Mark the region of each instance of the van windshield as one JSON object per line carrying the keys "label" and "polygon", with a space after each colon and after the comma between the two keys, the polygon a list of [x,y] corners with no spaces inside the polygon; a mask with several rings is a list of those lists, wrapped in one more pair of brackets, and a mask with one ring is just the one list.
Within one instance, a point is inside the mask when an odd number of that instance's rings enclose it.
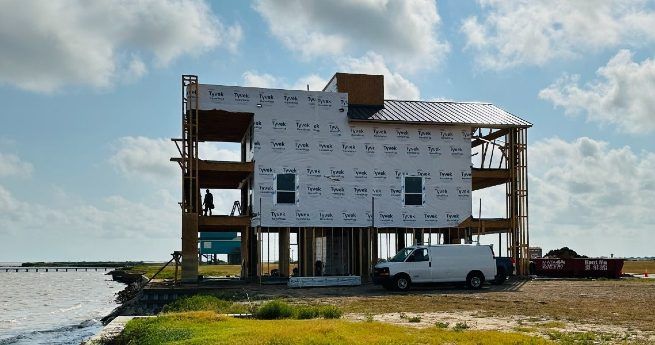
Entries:
{"label": "van windshield", "polygon": [[411,253],[414,249],[415,248],[405,248],[398,252],[394,257],[389,260],[391,262],[403,262]]}

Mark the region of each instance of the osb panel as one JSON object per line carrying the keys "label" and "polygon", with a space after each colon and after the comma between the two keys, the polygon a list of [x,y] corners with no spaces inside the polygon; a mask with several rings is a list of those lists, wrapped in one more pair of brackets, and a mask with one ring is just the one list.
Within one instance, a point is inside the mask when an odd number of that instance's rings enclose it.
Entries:
{"label": "osb panel", "polygon": [[373,105],[382,106],[384,101],[384,80],[382,75],[351,74],[343,73],[336,73],[337,83],[337,91],[348,93],[348,100],[349,104],[358,105]]}

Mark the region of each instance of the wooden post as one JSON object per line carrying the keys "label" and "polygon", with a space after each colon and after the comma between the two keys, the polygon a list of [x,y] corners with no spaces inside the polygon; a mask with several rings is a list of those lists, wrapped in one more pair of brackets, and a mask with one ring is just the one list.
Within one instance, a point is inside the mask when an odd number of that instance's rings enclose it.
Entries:
{"label": "wooden post", "polygon": [[378,232],[376,228],[369,228],[371,240],[370,239],[371,247],[371,258],[372,264],[374,264],[378,262],[379,256],[378,250],[379,244],[379,236]]}
{"label": "wooden post", "polygon": [[406,247],[405,238],[405,229],[398,229],[397,227],[396,232],[396,249],[394,253],[391,254],[393,255],[397,252]]}
{"label": "wooden post", "polygon": [[198,280],[198,213],[182,213],[182,268],[181,281],[187,283],[196,283]]}
{"label": "wooden post", "polygon": [[281,276],[287,277],[289,276],[290,254],[290,232],[289,228],[279,228],[279,237],[278,235],[279,243],[279,251],[278,268]]}

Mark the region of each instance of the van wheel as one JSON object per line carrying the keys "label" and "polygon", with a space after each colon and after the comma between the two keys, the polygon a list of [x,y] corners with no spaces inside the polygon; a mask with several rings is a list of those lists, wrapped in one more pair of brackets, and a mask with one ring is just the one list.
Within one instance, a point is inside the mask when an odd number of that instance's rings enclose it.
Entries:
{"label": "van wheel", "polygon": [[473,271],[468,274],[466,281],[466,284],[468,288],[477,290],[481,288],[484,282],[484,276],[481,272],[477,271]]}
{"label": "van wheel", "polygon": [[395,275],[393,282],[393,286],[396,290],[401,291],[406,291],[409,289],[411,282],[408,276],[404,274],[400,274],[396,276]]}
{"label": "van wheel", "polygon": [[503,284],[507,279],[507,273],[506,273],[504,268],[498,268],[497,274],[495,278],[492,282],[493,284],[498,285]]}

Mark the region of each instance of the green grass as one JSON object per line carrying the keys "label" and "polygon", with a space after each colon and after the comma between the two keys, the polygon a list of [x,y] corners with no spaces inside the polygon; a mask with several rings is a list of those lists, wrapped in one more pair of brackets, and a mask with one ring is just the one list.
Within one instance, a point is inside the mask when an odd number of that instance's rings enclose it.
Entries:
{"label": "green grass", "polygon": [[219,313],[233,314],[248,313],[248,309],[246,305],[241,304],[217,298],[217,297],[209,295],[194,295],[192,296],[180,298],[164,306],[162,312],[166,313],[171,312],[203,311],[213,311]]}
{"label": "green grass", "polygon": [[291,305],[279,300],[274,300],[265,303],[257,308],[254,314],[255,318],[263,320],[290,319],[290,318],[301,319],[312,319],[321,317],[327,319],[337,319],[341,317],[343,313],[338,307],[330,305]]}
{"label": "green grass", "polygon": [[491,331],[476,331],[458,332],[435,328],[420,329],[376,322],[352,322],[340,319],[324,320],[259,320],[228,318],[212,312],[198,312],[171,313],[152,318],[135,319],[129,322],[122,333],[116,341],[118,345],[192,344],[355,344],[471,344],[552,344],[547,340],[522,334]]}
{"label": "green grass", "polygon": [[[199,265],[199,274],[205,276],[240,276],[240,265],[232,265],[222,264],[220,265]],[[131,271],[138,272],[150,278],[165,264],[163,263],[151,263],[147,264],[137,265],[128,269]],[[164,270],[157,275],[156,279],[174,279],[175,269],[174,264],[169,264]],[[178,278],[180,277],[181,271],[180,267],[178,270]]]}

